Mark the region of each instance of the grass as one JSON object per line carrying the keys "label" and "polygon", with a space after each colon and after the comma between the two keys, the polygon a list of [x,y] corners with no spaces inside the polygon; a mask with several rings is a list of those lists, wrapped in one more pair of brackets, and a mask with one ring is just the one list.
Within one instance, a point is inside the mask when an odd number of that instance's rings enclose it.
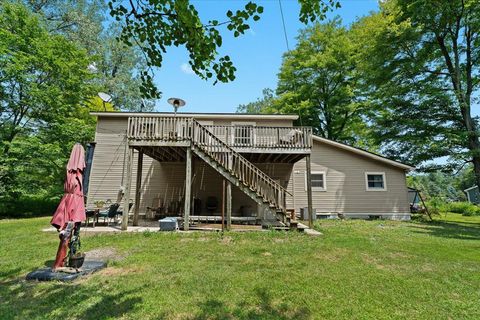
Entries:
{"label": "grass", "polygon": [[40,231],[49,224],[46,218],[0,221],[0,318],[9,319],[221,319],[480,319],[480,217],[463,217],[457,214],[449,214],[432,222],[353,221],[321,221],[315,226],[325,234],[321,238],[294,233],[269,232],[261,233],[228,233],[222,236],[216,233],[201,233],[181,234],[163,233],[83,235],[83,249],[108,248],[116,250],[122,259],[110,262],[108,268],[101,272],[69,284],[57,283],[32,283],[23,280],[26,273],[53,259],[58,243],[56,234]]}

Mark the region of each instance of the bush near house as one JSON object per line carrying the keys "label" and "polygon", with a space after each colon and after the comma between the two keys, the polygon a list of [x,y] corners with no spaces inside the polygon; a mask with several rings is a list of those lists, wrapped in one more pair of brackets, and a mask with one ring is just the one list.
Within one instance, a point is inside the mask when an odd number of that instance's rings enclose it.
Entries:
{"label": "bush near house", "polygon": [[23,195],[17,198],[7,197],[0,197],[0,219],[5,218],[25,218],[52,215],[59,203],[60,199],[59,197],[53,197],[34,195]]}
{"label": "bush near house", "polygon": [[457,213],[461,214],[465,216],[471,216],[480,215],[480,207],[474,204],[467,202],[452,202],[445,205],[448,212]]}
{"label": "bush near house", "polygon": [[433,197],[426,202],[426,204],[428,209],[430,213],[436,215],[440,214],[455,213],[461,214],[464,216],[480,216],[480,206],[476,205],[469,202],[460,201],[450,202],[446,202],[443,198],[437,197]]}

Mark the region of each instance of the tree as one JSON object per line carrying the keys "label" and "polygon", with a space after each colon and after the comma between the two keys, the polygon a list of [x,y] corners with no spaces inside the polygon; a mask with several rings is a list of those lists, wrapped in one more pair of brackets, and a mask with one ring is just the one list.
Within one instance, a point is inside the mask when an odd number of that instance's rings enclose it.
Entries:
{"label": "tree", "polygon": [[116,109],[135,111],[141,110],[146,111],[152,111],[154,104],[152,100],[143,99],[140,90],[141,84],[140,71],[147,67],[145,57],[138,46],[128,46],[118,40],[122,29],[119,23],[107,21],[106,17],[107,7],[102,0],[81,0],[73,1],[51,0],[27,0],[27,5],[35,12],[42,16],[50,33],[60,34],[85,49],[93,61],[90,69],[96,73],[95,82],[99,91],[106,92],[112,96],[112,102]]}
{"label": "tree", "polygon": [[[118,21],[123,22],[123,31],[120,39],[129,46],[135,44],[141,47],[146,56],[149,69],[142,71],[142,92],[146,97],[153,98],[158,97],[160,93],[153,83],[152,71],[154,67],[161,67],[164,54],[169,46],[185,46],[189,53],[189,63],[193,71],[203,79],[216,78],[215,82],[226,82],[234,80],[236,68],[228,55],[219,56],[218,48],[222,46],[222,37],[219,29],[224,26],[237,37],[249,29],[249,20],[258,21],[263,11],[263,7],[253,2],[249,2],[241,9],[235,11],[227,10],[225,21],[213,20],[203,23],[194,5],[188,0],[153,0],[149,1],[133,0],[109,0],[110,14]],[[304,23],[324,18],[327,11],[340,5],[337,0],[299,0],[301,5],[300,20]]]}
{"label": "tree", "polygon": [[442,157],[448,157],[448,164],[440,166],[446,169],[458,169],[467,163],[473,163],[476,180],[476,184],[480,186],[480,147],[478,127],[478,119],[472,116],[471,108],[479,92],[480,54],[480,5],[479,1],[463,0],[414,1],[400,0],[382,1],[380,13],[372,15],[360,21],[355,27],[359,35],[360,50],[363,63],[360,67],[365,75],[369,97],[378,108],[372,118],[373,128],[377,129],[377,139],[387,154],[419,164]]}
{"label": "tree", "polygon": [[[87,53],[63,36],[50,34],[39,17],[19,3],[3,3],[0,9],[0,157],[0,184],[3,191],[14,190],[18,185],[18,173],[21,166],[16,155],[26,154],[35,150],[32,146],[39,142],[33,136],[40,137],[57,124],[67,125],[69,117],[75,118],[82,107],[95,92],[89,80],[93,77],[86,67],[91,63]],[[58,131],[53,140],[57,145],[68,145],[65,140],[58,140]],[[77,130],[69,139],[77,136],[84,130]],[[21,153],[18,148],[25,148]],[[42,141],[49,143],[53,141]]]}
{"label": "tree", "polygon": [[315,134],[333,140],[365,147],[367,144],[363,143],[365,127],[362,120],[365,106],[357,89],[358,76],[355,71],[354,47],[348,30],[342,26],[339,18],[324,24],[317,24],[300,32],[297,47],[284,55],[284,59],[279,74],[278,86],[276,92],[278,97],[266,111],[273,113],[291,113],[300,115],[300,124],[312,126]]}
{"label": "tree", "polygon": [[259,114],[263,113],[267,110],[272,107],[275,99],[275,93],[272,89],[266,88],[262,90],[262,97],[257,99],[256,101],[245,104],[242,104],[237,107],[237,113]]}

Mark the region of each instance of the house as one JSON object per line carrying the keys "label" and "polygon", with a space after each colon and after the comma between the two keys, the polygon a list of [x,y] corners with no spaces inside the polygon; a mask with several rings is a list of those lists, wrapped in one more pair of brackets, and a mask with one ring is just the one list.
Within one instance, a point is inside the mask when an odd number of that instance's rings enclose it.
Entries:
{"label": "house", "polygon": [[[339,214],[355,218],[380,217],[386,219],[409,220],[410,214],[406,174],[412,167],[369,152],[313,135],[311,128],[294,126],[297,115],[253,115],[249,114],[155,113],[92,112],[98,119],[94,146],[89,153],[87,207],[94,207],[97,201],[121,202],[123,207],[134,202],[130,215],[135,226],[140,216],[152,217],[178,215],[186,221],[216,221],[224,210],[227,223],[274,223],[287,221],[287,212],[292,210],[314,212],[313,217],[335,217]],[[126,229],[129,216],[124,214],[122,227]]]}

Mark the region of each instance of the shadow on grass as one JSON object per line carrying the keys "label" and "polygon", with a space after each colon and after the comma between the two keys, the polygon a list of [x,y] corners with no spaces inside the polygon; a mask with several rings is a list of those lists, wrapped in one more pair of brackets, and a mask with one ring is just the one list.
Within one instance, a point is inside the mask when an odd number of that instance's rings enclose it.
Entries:
{"label": "shadow on grass", "polygon": [[0,283],[0,312],[2,319],[35,319],[39,318],[74,319],[93,319],[116,318],[129,313],[142,303],[142,298],[138,295],[141,289],[132,289],[128,291],[112,292],[98,286],[94,287],[79,283],[73,283],[67,284],[55,282],[46,283],[30,282],[18,279]]}
{"label": "shadow on grass", "polygon": [[245,301],[234,307],[229,306],[223,302],[215,299],[206,301],[199,306],[201,311],[190,319],[199,320],[214,319],[212,320],[227,319],[277,319],[281,320],[292,319],[298,320],[310,318],[310,311],[306,308],[296,306],[293,300],[279,304],[275,304],[269,292],[265,289],[258,289],[254,291],[255,297],[258,302],[254,304]]}
{"label": "shadow on grass", "polygon": [[418,223],[417,225],[412,225],[411,227],[416,229],[415,233],[416,232],[425,233],[425,232],[433,236],[465,240],[480,240],[480,224],[469,222],[462,222],[440,221],[436,220],[436,221]]}
{"label": "shadow on grass", "polygon": [[0,286],[2,282],[1,278],[2,279],[7,279],[13,276],[18,274],[22,269],[20,268],[12,268],[14,269],[0,271]]}

